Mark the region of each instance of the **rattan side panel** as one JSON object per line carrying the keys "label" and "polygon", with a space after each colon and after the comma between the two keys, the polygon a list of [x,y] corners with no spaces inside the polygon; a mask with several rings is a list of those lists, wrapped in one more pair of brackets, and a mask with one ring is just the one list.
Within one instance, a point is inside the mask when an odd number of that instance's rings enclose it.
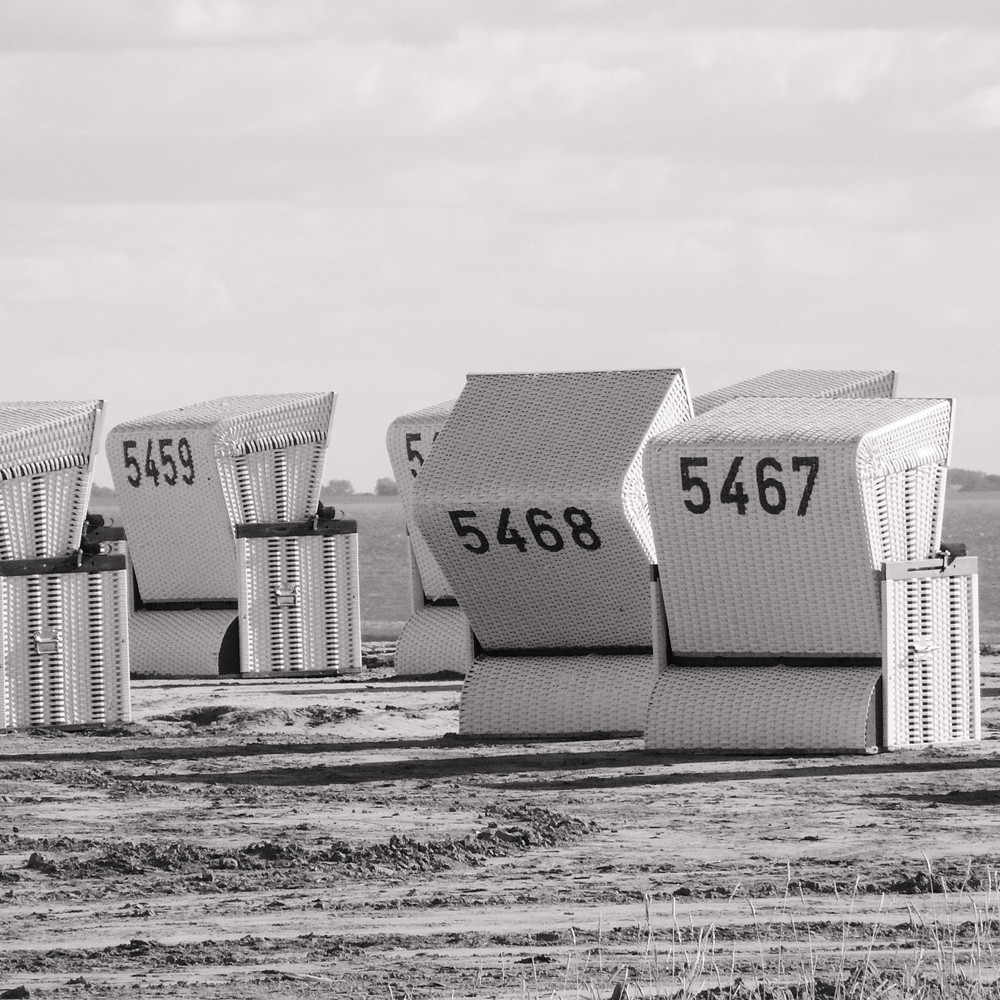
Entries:
{"label": "rattan side panel", "polygon": [[55,725],[99,725],[130,720],[128,620],[126,610],[127,577],[123,569],[102,572],[0,577],[0,620],[2,624],[3,720],[5,729]]}
{"label": "rattan side panel", "polygon": [[903,562],[888,565],[885,592],[884,710],[886,746],[890,748],[981,739],[978,613],[978,577],[974,559],[962,559],[947,570],[921,569],[927,562]]}
{"label": "rattan side panel", "polygon": [[600,372],[470,376],[434,449],[414,483],[414,517],[484,649],[568,647],[649,646],[648,557],[624,513],[622,496],[626,475],[675,384],[684,380],[680,369],[637,372]]}
{"label": "rattan side panel", "polygon": [[237,610],[216,610],[199,609],[178,611],[156,610],[140,610],[133,613],[129,620],[131,669],[134,677],[184,676],[189,677],[216,677],[220,675],[219,656],[227,632],[238,617]]}
{"label": "rattan side panel", "polygon": [[315,512],[319,499],[325,444],[310,442],[305,444],[236,456],[221,456],[217,461],[229,518],[233,524],[302,520]]}
{"label": "rattan side panel", "polygon": [[799,369],[780,369],[697,396],[693,401],[694,414],[699,415],[730,400],[742,397],[810,397],[825,398],[848,397],[861,398],[894,396],[897,378],[894,371],[809,370]]}
{"label": "rattan side panel", "polygon": [[698,750],[730,750],[752,752],[797,750],[869,752],[876,748],[875,704],[873,696],[881,672],[879,667],[762,667],[741,665],[730,667],[669,667],[659,675],[649,704],[645,732],[646,749],[673,751]]}
{"label": "rattan side panel", "polygon": [[927,463],[947,456],[951,409],[946,400],[742,398],[720,406],[654,439],[647,448],[645,469],[655,537],[663,571],[662,586],[673,651],[678,654],[727,654],[737,656],[879,656],[881,648],[880,574],[883,552],[931,542],[940,519],[941,469]]}
{"label": "rattan side panel", "polygon": [[474,640],[467,616],[459,607],[445,606],[426,606],[416,611],[406,623],[397,641],[395,653],[395,671],[397,676],[428,675],[446,672],[468,674],[474,658]]}
{"label": "rattan side panel", "polygon": [[466,736],[556,736],[611,735],[641,732],[657,673],[652,655],[624,654],[620,655],[477,657],[464,681],[460,704],[459,733]]}
{"label": "rattan side panel", "polygon": [[414,611],[423,607],[424,599],[435,600],[452,596],[451,589],[442,570],[415,523],[413,515],[413,483],[445,424],[454,406],[454,401],[450,400],[396,418],[387,429],[386,442],[388,455],[404,512],[412,555],[418,572],[422,593],[413,592]]}
{"label": "rattan side panel", "polygon": [[356,672],[361,670],[360,596],[356,534],[239,539],[241,588],[240,612],[241,673],[327,671]]}

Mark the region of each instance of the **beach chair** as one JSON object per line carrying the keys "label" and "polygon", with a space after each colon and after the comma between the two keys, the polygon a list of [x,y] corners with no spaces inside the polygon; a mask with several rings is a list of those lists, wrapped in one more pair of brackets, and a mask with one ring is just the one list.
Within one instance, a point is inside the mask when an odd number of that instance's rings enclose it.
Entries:
{"label": "beach chair", "polygon": [[649,610],[649,566],[653,551],[641,472],[642,449],[650,436],[691,417],[690,401],[681,369],[646,371],[470,375],[446,425],[412,485],[414,520],[471,625],[480,648],[462,687],[459,728],[463,735],[573,735],[640,731],[655,676]]}
{"label": "beach chair", "polygon": [[452,400],[402,415],[394,420],[387,430],[386,445],[406,520],[410,555],[412,611],[397,641],[395,655],[395,672],[401,676],[437,674],[443,672],[466,674],[471,667],[474,656],[474,639],[467,616],[459,606],[441,568],[416,524],[413,515],[413,484],[454,407]]}
{"label": "beach chair", "polygon": [[121,508],[139,598],[132,618],[133,672],[143,676],[360,670],[360,619],[356,527],[343,522],[337,530],[318,516],[320,481],[335,398],[333,393],[293,394],[227,397],[167,411],[119,424],[108,434],[107,451]]}
{"label": "beach chair", "polygon": [[[655,623],[661,670],[646,716],[646,745],[653,750],[869,750],[881,746],[978,738],[978,643],[975,604],[975,560],[938,558],[952,414],[950,400],[799,398],[736,398],[656,437],[646,449],[645,476],[657,552],[669,558],[669,573],[660,573],[661,602]],[[920,722],[928,686],[951,692],[938,713],[949,725]]]}
{"label": "beach chair", "polygon": [[128,721],[130,717],[126,571],[124,557],[98,548],[87,552],[81,546],[103,401],[19,402],[0,404],[0,676],[0,706],[5,730],[33,726],[83,726]]}

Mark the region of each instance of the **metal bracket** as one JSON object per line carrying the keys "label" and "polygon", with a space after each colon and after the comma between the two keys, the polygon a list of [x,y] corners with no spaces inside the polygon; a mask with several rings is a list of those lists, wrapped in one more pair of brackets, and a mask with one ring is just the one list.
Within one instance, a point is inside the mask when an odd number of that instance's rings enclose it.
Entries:
{"label": "metal bracket", "polygon": [[60,640],[58,631],[54,629],[45,629],[31,634],[30,639],[34,646],[35,652],[39,654],[55,653],[59,651]]}
{"label": "metal bracket", "polygon": [[272,597],[274,607],[289,607],[298,605],[298,587],[282,588],[279,587],[274,589]]}

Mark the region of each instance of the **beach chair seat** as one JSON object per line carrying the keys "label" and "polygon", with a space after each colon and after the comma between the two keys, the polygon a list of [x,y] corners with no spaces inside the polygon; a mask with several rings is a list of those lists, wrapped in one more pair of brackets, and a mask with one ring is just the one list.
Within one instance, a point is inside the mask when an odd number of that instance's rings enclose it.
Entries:
{"label": "beach chair seat", "polygon": [[460,609],[442,570],[415,522],[413,515],[413,484],[453,409],[454,399],[399,416],[388,426],[386,445],[404,513],[410,555],[412,612],[396,642],[395,665],[397,674],[407,676],[446,673],[466,674],[472,665],[474,641],[468,619]]}
{"label": "beach chair seat", "polygon": [[240,594],[239,609],[241,661],[244,673],[295,672],[360,672],[362,660],[357,523],[349,519],[315,517],[306,521],[241,524],[236,527],[239,555]]}
{"label": "beach chair seat", "polygon": [[123,555],[90,555],[78,554],[45,559],[0,560],[0,656],[0,700],[4,729],[44,726],[95,726],[130,721],[130,705],[127,594],[128,583]]}
{"label": "beach chair seat", "polygon": [[[681,369],[641,371],[471,375],[432,451],[412,484],[414,519],[470,623],[480,649],[463,686],[460,732],[466,735],[566,735],[593,732],[594,717],[605,718],[597,732],[642,731],[641,713],[625,721],[608,706],[622,694],[609,683],[622,678],[638,693],[629,703],[645,704],[655,677],[649,611],[649,566],[653,549],[641,471],[642,449],[650,436],[691,416],[690,401]],[[608,663],[604,683],[590,686],[597,700],[593,706],[550,678],[579,672],[580,687],[598,662]],[[499,698],[533,700],[532,714],[511,713],[501,718],[480,704]]]}
{"label": "beach chair seat", "polygon": [[[871,749],[886,711],[873,700],[884,670],[882,583],[887,563],[932,557],[939,547],[952,408],[949,400],[798,398],[732,399],[659,436],[647,447],[645,474],[657,551],[671,569],[659,578],[670,648],[651,700],[646,731],[647,746],[659,749]],[[854,725],[815,726],[773,722],[776,713],[810,718],[829,704],[860,705],[867,685],[869,696],[866,710],[856,707]],[[755,716],[736,731],[727,722],[729,704]],[[712,693],[695,710],[699,691]],[[843,685],[845,701],[835,693]]]}
{"label": "beach chair seat", "polygon": [[[237,544],[237,527],[309,522],[318,510],[322,470],[335,399],[333,392],[227,397],[166,411],[120,424],[108,434],[107,450],[124,523],[139,596],[133,621],[133,671],[200,675],[233,670],[233,635],[244,637],[238,660],[240,672],[301,670],[299,661],[286,645],[250,643],[255,631],[240,614],[251,615],[245,586],[255,586],[254,553],[273,549],[256,539]],[[320,588],[298,593],[300,604],[338,605],[341,598],[323,589],[332,585],[357,588],[356,559],[353,572],[350,564],[308,578]],[[284,552],[280,562],[291,565],[297,558],[312,566],[312,536],[290,534],[275,544]],[[360,669],[360,657],[345,647],[342,667]],[[167,640],[163,632],[178,627],[182,634]],[[323,619],[323,613],[304,612],[310,621]],[[156,649],[138,649],[147,640],[159,643]],[[265,648],[270,651],[266,661],[253,658]],[[147,615],[170,615],[147,622]]]}

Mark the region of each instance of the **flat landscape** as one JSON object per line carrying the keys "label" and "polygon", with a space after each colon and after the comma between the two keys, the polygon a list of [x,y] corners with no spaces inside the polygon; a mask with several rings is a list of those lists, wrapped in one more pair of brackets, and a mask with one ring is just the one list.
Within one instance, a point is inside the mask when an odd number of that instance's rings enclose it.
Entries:
{"label": "flat landscape", "polygon": [[1000,659],[984,657],[984,740],[981,744],[867,756],[739,758],[646,753],[639,739],[574,742],[465,742],[456,737],[459,681],[396,681],[386,658],[369,645],[365,673],[353,679],[135,681],[132,724],[108,731],[12,733],[0,740],[0,995],[43,997],[117,996],[215,998],[312,997],[647,997],[934,996],[942,979],[948,996],[997,996],[1000,935],[1000,743]]}

